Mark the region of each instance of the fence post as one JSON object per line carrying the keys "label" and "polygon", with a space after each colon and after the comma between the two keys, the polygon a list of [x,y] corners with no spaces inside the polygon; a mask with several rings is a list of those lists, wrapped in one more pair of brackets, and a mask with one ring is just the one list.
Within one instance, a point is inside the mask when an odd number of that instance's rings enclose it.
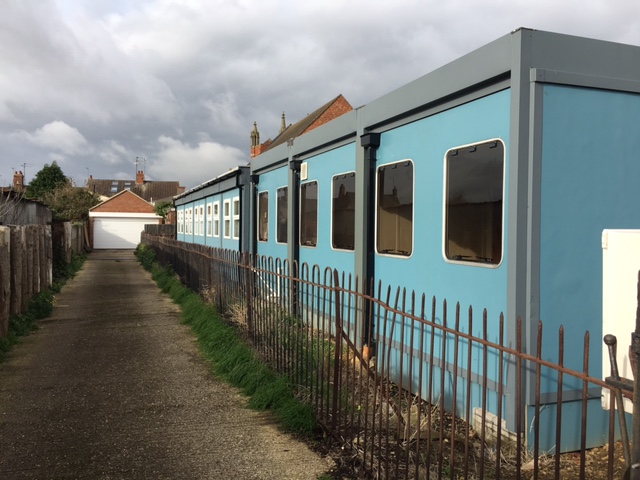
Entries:
{"label": "fence post", "polygon": [[16,315],[22,313],[22,293],[23,271],[23,264],[24,258],[22,254],[22,232],[24,227],[14,226],[11,229],[11,248],[10,252],[11,260],[11,281],[9,282],[11,286],[11,298],[10,315]]}
{"label": "fence post", "polygon": [[11,231],[9,227],[0,227],[0,338],[5,338],[8,334],[8,329],[10,312],[11,298],[11,247]]}
{"label": "fence post", "polygon": [[633,397],[633,426],[631,459],[630,478],[633,480],[640,480],[640,372],[638,366],[640,363],[640,271],[638,275],[636,322],[635,330],[632,334],[631,339],[631,345],[629,353],[630,360],[633,367],[634,382]]}
{"label": "fence post", "polygon": [[250,338],[254,339],[253,316],[252,314],[253,310],[253,303],[252,278],[253,272],[251,266],[251,256],[248,252],[244,252],[242,264],[245,271],[245,292],[247,308],[247,327]]}
{"label": "fence post", "polygon": [[335,268],[333,271],[334,276],[333,286],[335,311],[336,331],[335,337],[336,341],[334,359],[333,386],[332,411],[332,429],[335,433],[337,425],[339,408],[339,395],[340,391],[339,387],[342,351],[343,329],[340,292],[339,277],[339,272]]}

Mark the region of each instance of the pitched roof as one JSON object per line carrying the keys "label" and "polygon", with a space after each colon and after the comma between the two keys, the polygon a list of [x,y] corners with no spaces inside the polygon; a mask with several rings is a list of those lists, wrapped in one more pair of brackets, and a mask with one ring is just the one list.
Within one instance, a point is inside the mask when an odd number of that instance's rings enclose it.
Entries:
{"label": "pitched roof", "polygon": [[136,194],[128,190],[123,190],[89,209],[90,212],[112,212],[135,213],[155,213],[153,205]]}
{"label": "pitched roof", "polygon": [[135,180],[99,179],[94,179],[90,178],[87,183],[87,189],[99,195],[106,197],[111,197],[120,192],[128,190],[134,193],[148,202],[157,202],[165,200],[171,200],[174,196],[184,192],[184,187],[180,186],[179,181],[145,181],[141,184],[136,184]]}
{"label": "pitched roof", "polygon": [[[349,110],[351,110],[351,106],[341,94],[336,97],[308,115],[301,120],[294,124],[289,126],[271,141],[266,150],[273,148],[278,145],[282,144],[305,133],[311,129],[310,127],[328,110],[339,101],[345,103]],[[340,113],[336,116],[347,112],[345,111]]]}

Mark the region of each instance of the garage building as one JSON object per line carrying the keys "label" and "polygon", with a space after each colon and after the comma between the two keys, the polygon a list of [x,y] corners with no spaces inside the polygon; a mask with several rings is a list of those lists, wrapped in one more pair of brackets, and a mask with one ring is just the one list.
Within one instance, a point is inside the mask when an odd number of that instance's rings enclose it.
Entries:
{"label": "garage building", "polygon": [[162,218],[155,213],[153,205],[129,190],[124,190],[92,208],[89,212],[90,226],[92,245],[94,249],[134,249],[140,241],[140,236],[145,224],[156,224],[161,223]]}

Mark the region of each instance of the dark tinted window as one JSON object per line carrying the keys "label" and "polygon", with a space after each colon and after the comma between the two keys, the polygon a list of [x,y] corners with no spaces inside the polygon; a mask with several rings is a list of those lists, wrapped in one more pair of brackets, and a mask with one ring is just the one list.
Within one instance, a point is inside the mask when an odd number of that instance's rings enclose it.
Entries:
{"label": "dark tinted window", "polygon": [[445,223],[445,254],[448,259],[469,262],[488,264],[499,264],[502,258],[503,199],[504,167],[504,144],[498,140],[472,146],[449,150],[446,156],[446,200]]}

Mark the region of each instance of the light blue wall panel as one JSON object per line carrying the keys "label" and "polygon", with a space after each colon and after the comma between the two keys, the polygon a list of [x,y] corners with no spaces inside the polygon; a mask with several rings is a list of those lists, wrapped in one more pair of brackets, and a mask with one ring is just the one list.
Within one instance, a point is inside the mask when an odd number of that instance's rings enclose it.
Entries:
{"label": "light blue wall panel", "polygon": [[[545,326],[544,358],[551,359],[557,358],[557,329],[562,324],[572,345],[565,356],[565,364],[571,369],[582,369],[582,338],[587,328],[591,335],[591,351],[590,374],[601,376],[602,320],[602,260],[601,237],[603,229],[640,228],[640,160],[638,156],[640,151],[640,95],[546,84],[543,99],[542,166],[540,243],[540,318]],[[580,343],[573,347],[574,340]]]}
{"label": "light blue wall panel", "polygon": [[[415,183],[413,255],[408,258],[376,255],[375,274],[384,284],[416,291],[418,295],[426,293],[429,299],[434,295],[440,300],[447,299],[451,308],[459,301],[464,312],[471,304],[481,316],[481,309],[486,307],[493,326],[497,324],[499,313],[506,311],[507,302],[506,235],[508,228],[504,225],[504,247],[502,264],[495,268],[448,263],[443,256],[443,215],[444,159],[447,149],[498,137],[505,143],[506,163],[505,179],[509,178],[508,156],[510,92],[505,90],[472,102],[395,129],[382,134],[377,163],[379,165],[405,159],[413,159]],[[508,184],[503,197],[508,199]],[[504,218],[508,218],[506,204]],[[497,327],[489,330],[497,333]],[[474,324],[479,327],[480,321]]]}
{"label": "light blue wall panel", "polygon": [[318,265],[323,268],[328,267],[335,268],[347,274],[353,274],[354,268],[354,251],[337,250],[332,248],[331,241],[332,199],[332,180],[335,175],[355,171],[355,144],[352,143],[304,160],[307,164],[308,179],[300,182],[305,183],[314,180],[318,182],[318,239],[317,246],[313,247],[300,246],[300,263],[306,263],[311,267]]}
{"label": "light blue wall panel", "polygon": [[[257,253],[261,256],[271,257],[275,259],[278,258],[284,261],[287,259],[287,244],[276,243],[276,209],[277,189],[287,187],[288,181],[289,166],[285,165],[277,169],[260,174],[259,182],[256,189],[258,195],[262,192],[269,192],[269,224],[268,241],[257,241]],[[257,215],[257,208],[254,214]]]}

